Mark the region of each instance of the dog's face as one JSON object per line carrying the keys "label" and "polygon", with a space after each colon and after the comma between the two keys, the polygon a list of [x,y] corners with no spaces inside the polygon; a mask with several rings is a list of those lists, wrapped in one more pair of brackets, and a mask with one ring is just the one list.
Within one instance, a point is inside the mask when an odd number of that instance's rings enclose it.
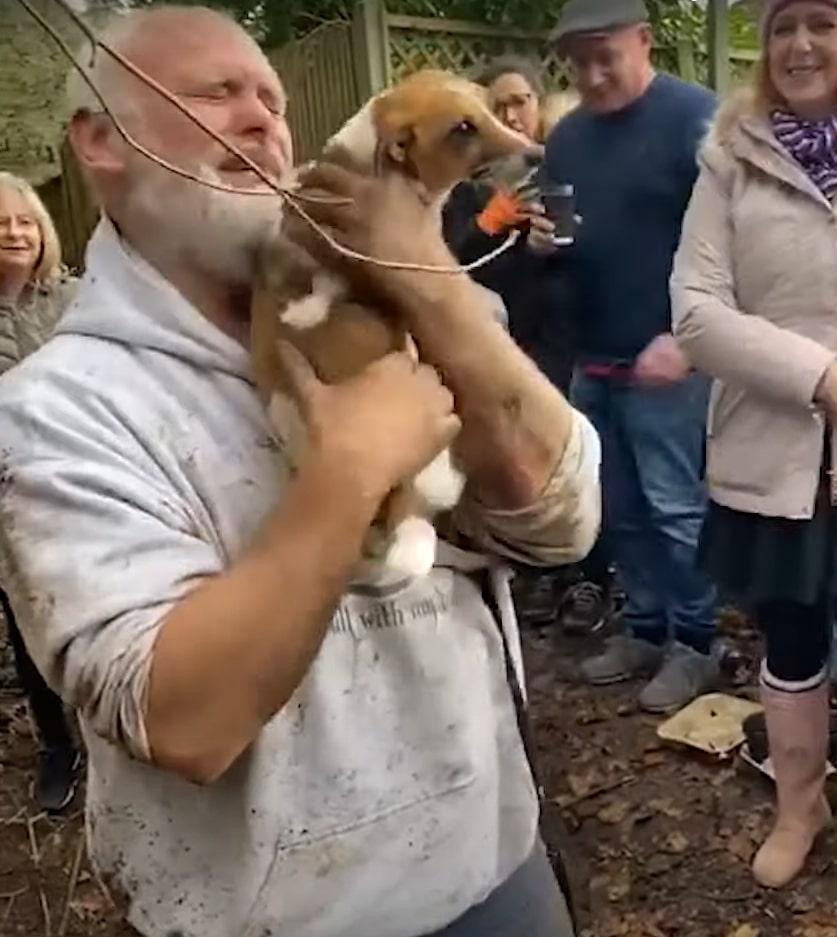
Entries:
{"label": "dog's face", "polygon": [[489,109],[484,88],[444,71],[427,69],[417,72],[375,98],[332,139],[331,145],[344,147],[353,157],[370,163],[378,171],[396,167],[418,179],[432,195],[442,195],[463,180],[476,176],[489,183],[493,167],[508,166],[510,160],[522,168],[539,162],[540,150],[528,139],[505,126]]}

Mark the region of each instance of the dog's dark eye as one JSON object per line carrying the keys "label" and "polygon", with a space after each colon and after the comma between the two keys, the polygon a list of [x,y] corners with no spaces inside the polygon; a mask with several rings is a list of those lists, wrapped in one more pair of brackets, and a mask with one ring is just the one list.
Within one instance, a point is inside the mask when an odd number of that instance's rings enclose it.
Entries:
{"label": "dog's dark eye", "polygon": [[477,133],[477,128],[474,123],[469,120],[465,119],[454,125],[451,131],[452,135],[463,136],[471,136]]}

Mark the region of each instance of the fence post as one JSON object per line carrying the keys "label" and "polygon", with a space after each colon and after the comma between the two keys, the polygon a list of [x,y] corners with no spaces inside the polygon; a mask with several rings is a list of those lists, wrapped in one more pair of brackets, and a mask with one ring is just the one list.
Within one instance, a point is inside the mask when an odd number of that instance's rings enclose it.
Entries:
{"label": "fence post", "polygon": [[728,89],[730,82],[730,45],[728,0],[709,0],[707,8],[707,45],[709,57],[709,85],[719,95],[723,95]]}
{"label": "fence post", "polygon": [[82,269],[88,240],[99,219],[99,209],[66,136],[61,145],[61,183],[62,213],[65,219],[65,241],[62,245],[66,260],[72,268]]}
{"label": "fence post", "polygon": [[693,83],[697,82],[697,72],[695,60],[695,51],[693,42],[688,38],[682,38],[677,41],[676,51],[677,55],[678,71],[679,77],[686,81]]}
{"label": "fence post", "polygon": [[352,38],[355,67],[361,98],[365,100],[382,91],[390,85],[390,62],[386,4],[384,0],[361,0],[356,4],[352,19]]}

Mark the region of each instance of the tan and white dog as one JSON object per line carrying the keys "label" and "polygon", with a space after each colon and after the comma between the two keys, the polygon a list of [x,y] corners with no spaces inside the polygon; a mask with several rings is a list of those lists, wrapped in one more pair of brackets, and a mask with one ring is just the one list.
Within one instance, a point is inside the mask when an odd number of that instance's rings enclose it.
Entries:
{"label": "tan and white dog", "polygon": [[[503,126],[487,106],[484,89],[445,71],[422,70],[372,99],[328,141],[319,160],[338,162],[365,173],[402,172],[417,180],[438,206],[440,227],[444,203],[455,184],[477,175],[490,185],[492,167],[501,168],[506,179],[510,160],[518,165],[522,176],[539,159],[530,141]],[[280,338],[290,342],[304,355],[321,381],[334,384],[354,376],[373,361],[393,351],[416,349],[398,316],[383,314],[351,290],[350,284],[282,235],[262,263],[262,280],[253,297],[251,351],[257,385],[278,432],[282,433],[292,465],[299,456],[303,430],[275,349]],[[377,579],[383,573],[423,576],[431,570],[437,549],[433,517],[456,506],[465,482],[447,449],[412,480],[390,493],[369,533],[358,568],[358,578]]]}

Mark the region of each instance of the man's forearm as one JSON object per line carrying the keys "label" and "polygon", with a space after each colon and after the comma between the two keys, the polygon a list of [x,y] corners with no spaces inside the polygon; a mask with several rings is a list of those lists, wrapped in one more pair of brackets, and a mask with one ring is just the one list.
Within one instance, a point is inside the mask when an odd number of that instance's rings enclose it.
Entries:
{"label": "man's forearm", "polygon": [[401,302],[410,330],[419,347],[422,359],[434,365],[456,397],[456,409],[464,425],[456,446],[474,490],[480,499],[492,507],[512,509],[528,506],[539,496],[566,447],[574,420],[568,403],[492,317],[488,297],[466,277],[428,273],[420,288],[404,292]]}
{"label": "man's forearm", "polygon": [[197,588],[166,618],[154,648],[146,710],[146,731],[153,762],[199,782],[211,782],[226,770],[298,688],[318,650],[378,503],[347,490],[330,472],[314,467],[303,471],[287,491],[283,505],[272,514],[247,554],[226,574]]}

